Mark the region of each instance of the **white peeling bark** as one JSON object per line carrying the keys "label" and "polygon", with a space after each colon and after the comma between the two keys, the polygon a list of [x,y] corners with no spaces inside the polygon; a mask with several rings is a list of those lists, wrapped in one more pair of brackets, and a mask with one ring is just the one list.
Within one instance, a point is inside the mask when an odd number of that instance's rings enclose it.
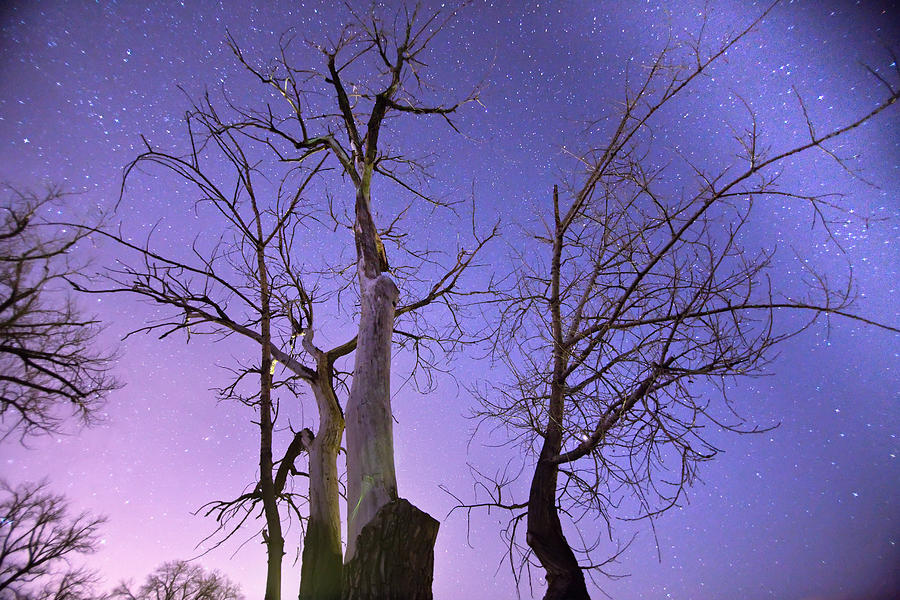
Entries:
{"label": "white peeling bark", "polygon": [[382,506],[397,498],[397,487],[394,460],[390,392],[391,348],[395,308],[399,292],[389,275],[383,273],[374,278],[368,277],[360,264],[361,310],[353,380],[346,410],[346,431],[348,486],[348,545],[344,563],[353,559],[360,531],[375,515]]}

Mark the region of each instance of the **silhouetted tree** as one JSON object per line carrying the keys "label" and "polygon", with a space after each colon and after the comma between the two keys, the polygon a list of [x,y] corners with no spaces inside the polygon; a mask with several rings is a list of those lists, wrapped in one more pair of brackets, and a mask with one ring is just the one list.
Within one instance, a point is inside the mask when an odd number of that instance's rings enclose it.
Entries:
{"label": "silhouetted tree", "polygon": [[118,386],[109,373],[113,355],[98,350],[98,321],[84,315],[74,303],[65,280],[80,267],[72,259],[75,246],[89,233],[83,229],[61,226],[49,223],[65,197],[59,190],[51,189],[41,196],[7,187],[0,202],[0,423],[6,435],[14,431],[23,437],[32,434],[57,432],[67,416],[74,415],[83,423],[91,423],[102,404],[105,395]]}
{"label": "silhouetted tree", "polygon": [[85,568],[67,571],[58,577],[47,582],[35,592],[13,593],[14,600],[107,600],[108,595],[97,592],[97,587],[100,580],[98,574]]}
{"label": "silhouetted tree", "polygon": [[[261,514],[264,524],[258,529],[267,550],[266,600],[280,599],[285,542],[282,521],[291,518],[306,522],[304,547],[316,548],[319,568],[309,581],[330,582],[340,590],[340,551],[339,482],[336,461],[343,429],[343,416],[336,395],[335,360],[353,351],[352,341],[325,352],[314,344],[316,305],[322,302],[314,286],[305,282],[314,275],[297,256],[296,239],[305,237],[324,211],[312,206],[305,189],[319,172],[322,163],[307,170],[276,162],[270,170],[248,158],[260,144],[223,122],[208,97],[188,113],[187,128],[192,147],[187,157],[147,147],[126,169],[122,190],[140,166],[156,165],[174,173],[202,195],[195,208],[206,216],[205,230],[215,223],[216,240],[197,240],[188,259],[174,252],[159,254],[148,241],[139,246],[121,234],[95,229],[96,235],[116,242],[122,257],[104,275],[105,284],[87,279],[73,283],[78,290],[95,293],[122,292],[137,295],[170,308],[169,315],[131,332],[158,332],[161,339],[178,332],[187,335],[240,336],[258,344],[259,359],[232,368],[234,380],[219,391],[220,398],[238,401],[252,408],[259,434],[257,479],[234,499],[212,502],[200,509],[216,518],[222,535],[214,547],[228,539],[246,523]],[[276,458],[273,447],[280,409],[279,390],[295,399],[302,381],[314,395],[318,409],[318,429],[315,435],[307,428],[293,430],[283,454]],[[308,495],[294,487],[293,476],[302,474],[309,479]],[[297,464],[302,454],[308,455],[309,469],[305,472]],[[233,170],[224,176],[215,166],[227,163]]]}
{"label": "silhouetted tree", "polygon": [[0,485],[0,574],[0,598],[7,600],[88,600],[94,597],[94,586],[97,581],[96,575],[87,569],[73,567],[72,562],[76,557],[95,553],[99,543],[98,529],[106,520],[84,512],[71,518],[68,513],[68,504],[65,497],[48,492],[46,483],[27,484],[11,487],[4,480]]}
{"label": "silhouetted tree", "polygon": [[[749,430],[722,418],[731,407],[725,391],[732,379],[760,374],[774,356],[775,347],[826,315],[837,315],[873,324],[853,313],[853,288],[839,288],[806,264],[805,289],[779,289],[768,276],[774,251],[744,247],[744,234],[754,206],[772,198],[808,205],[814,221],[827,228],[839,208],[833,196],[814,196],[779,186],[779,175],[792,157],[820,149],[844,169],[848,165],[830,149],[830,144],[893,106],[899,91],[876,73],[888,93],[870,110],[823,134],[807,115],[808,139],[792,146],[765,141],[748,106],[748,127],[736,134],[736,158],[721,157],[713,168],[686,165],[695,181],[675,185],[666,170],[684,159],[684,153],[666,153],[651,130],[661,110],[680,99],[711,64],[733,49],[760,20],[709,52],[700,41],[667,45],[646,68],[644,78],[626,90],[622,112],[596,149],[578,157],[580,167],[571,187],[553,190],[546,230],[534,234],[536,252],[543,252],[543,260],[521,258],[516,267],[517,287],[503,300],[494,355],[507,366],[511,381],[482,389],[480,417],[504,425],[528,456],[529,497],[517,500],[512,476],[481,478],[480,489],[491,497],[461,507],[501,507],[513,512],[507,532],[511,555],[518,550],[525,562],[533,557],[546,573],[546,600],[588,599],[584,573],[602,572],[608,561],[592,557],[600,543],[583,539],[580,519],[609,519],[626,495],[635,499],[646,519],[677,505],[699,464],[718,452],[706,433],[713,424],[736,432]],[[780,317],[792,313],[810,317],[794,328]],[[582,541],[574,546],[566,537],[561,517],[570,521],[569,533]],[[518,538],[524,518],[527,549]],[[725,404],[724,413],[714,401],[716,389]]]}
{"label": "silhouetted tree", "polygon": [[240,587],[223,574],[217,571],[208,572],[200,566],[181,560],[164,563],[148,577],[145,583],[133,591],[130,584],[122,583],[109,595],[108,600],[245,600]]}

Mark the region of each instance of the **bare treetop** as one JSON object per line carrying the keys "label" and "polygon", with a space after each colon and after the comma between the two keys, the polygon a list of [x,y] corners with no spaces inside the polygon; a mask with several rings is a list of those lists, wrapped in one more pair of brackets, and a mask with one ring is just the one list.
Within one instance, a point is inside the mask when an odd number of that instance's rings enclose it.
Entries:
{"label": "bare treetop", "polygon": [[85,425],[94,421],[107,393],[118,386],[110,372],[113,355],[95,349],[100,328],[98,321],[83,314],[69,294],[66,280],[82,266],[76,261],[74,251],[77,244],[86,237],[87,232],[76,227],[64,227],[49,223],[48,211],[62,202],[64,195],[58,190],[52,189],[42,196],[6,188],[0,201],[0,418],[5,434],[15,431],[22,436],[60,431],[67,416],[74,415]]}
{"label": "bare treetop", "polygon": [[[522,562],[512,565],[518,578],[529,561],[536,560],[547,573],[547,599],[588,598],[584,574],[603,573],[619,548],[600,556],[603,540],[588,521],[603,518],[612,539],[612,518],[651,518],[679,504],[702,463],[718,454],[711,431],[757,432],[731,405],[727,391],[736,378],[762,375],[776,357],[775,348],[822,317],[846,318],[898,333],[897,325],[877,323],[855,312],[856,294],[849,273],[844,286],[800,258],[803,281],[792,289],[770,279],[775,249],[747,247],[745,232],[756,205],[776,199],[808,206],[812,221],[830,235],[830,224],[849,218],[836,194],[813,195],[782,185],[781,176],[792,156],[821,150],[837,168],[854,175],[851,163],[834,152],[832,142],[891,109],[900,95],[895,84],[876,73],[875,87],[885,90],[871,109],[823,133],[813,122],[799,93],[797,99],[807,136],[798,142],[763,141],[762,131],[748,102],[746,125],[733,133],[735,154],[710,158],[712,166],[700,167],[681,152],[663,148],[653,128],[660,111],[684,98],[711,65],[730,52],[776,6],[775,2],[752,23],[710,50],[703,39],[704,29],[686,42],[667,44],[626,91],[619,118],[603,132],[604,139],[580,156],[570,186],[562,191],[555,187],[549,202],[549,222],[532,237],[544,254],[538,261],[516,256],[516,288],[500,299],[494,357],[506,367],[507,381],[487,383],[478,417],[506,428],[510,442],[523,452],[524,472],[532,476],[527,500],[516,497],[514,480],[501,470],[496,477],[477,475],[484,502],[461,503],[460,508],[501,507],[513,513],[506,533],[511,558],[518,552]],[[526,546],[519,546],[521,520],[527,523]]]}
{"label": "bare treetop", "polygon": [[199,565],[181,560],[165,562],[148,576],[144,584],[139,587],[134,587],[127,583],[120,584],[109,596],[109,600],[244,600],[245,598],[238,585],[231,581],[227,576],[216,570],[208,571]]}
{"label": "bare treetop", "polygon": [[92,554],[97,551],[100,541],[98,529],[107,519],[84,513],[70,517],[68,503],[64,497],[48,492],[46,482],[13,486],[0,481],[0,597],[21,599],[86,600],[93,597],[93,589],[98,577],[91,571],[76,565],[78,556]]}

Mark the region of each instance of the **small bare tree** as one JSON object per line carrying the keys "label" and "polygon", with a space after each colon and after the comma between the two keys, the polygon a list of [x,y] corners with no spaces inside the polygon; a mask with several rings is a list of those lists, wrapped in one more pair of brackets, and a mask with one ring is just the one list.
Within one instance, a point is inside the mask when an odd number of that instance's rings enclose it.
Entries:
{"label": "small bare tree", "polygon": [[[873,73],[886,89],[885,97],[869,111],[828,132],[820,133],[807,115],[808,138],[798,145],[781,148],[764,140],[750,107],[747,127],[736,134],[737,159],[706,170],[673,153],[665,160],[686,163],[693,185],[677,184],[657,157],[662,152],[650,129],[660,111],[677,99],[760,21],[755,22],[709,53],[699,41],[667,45],[649,65],[643,78],[626,92],[622,112],[599,149],[579,157],[581,171],[569,188],[553,190],[549,223],[534,239],[546,260],[522,259],[516,270],[518,286],[504,299],[495,353],[512,374],[509,384],[488,386],[479,416],[507,427],[528,457],[529,496],[516,500],[513,478],[484,478],[480,488],[491,497],[462,507],[499,506],[513,513],[507,531],[511,558],[516,551],[525,562],[513,564],[517,578],[532,557],[546,573],[546,600],[589,599],[584,574],[600,573],[608,562],[592,556],[602,541],[584,540],[580,519],[601,517],[610,523],[610,512],[628,496],[636,501],[641,517],[652,518],[678,503],[700,464],[718,452],[705,433],[710,423],[731,431],[753,431],[728,418],[727,386],[732,379],[760,374],[771,361],[775,347],[825,315],[837,315],[880,326],[852,313],[853,288],[838,288],[806,264],[806,289],[777,289],[767,275],[774,257],[770,250],[744,248],[744,234],[754,206],[772,197],[808,205],[814,222],[828,228],[840,214],[840,203],[832,196],[813,196],[779,186],[778,173],[793,156],[820,150],[847,170],[849,165],[832,151],[828,144],[891,108],[899,93],[881,74]],[[804,323],[793,328],[778,316],[797,313]],[[568,533],[582,541],[573,545],[565,534],[562,519],[569,519]],[[716,391],[725,400],[724,411],[711,401]],[[524,518],[526,548],[518,537]],[[808,114],[798,93],[799,109]]]}
{"label": "small bare tree", "polygon": [[122,583],[108,596],[108,600],[245,600],[239,586],[222,573],[215,571],[208,572],[199,565],[181,560],[164,563],[147,578],[146,582],[133,591],[130,584]]}
{"label": "small bare tree", "polygon": [[73,518],[68,515],[68,503],[64,497],[50,493],[45,483],[25,484],[13,487],[0,481],[0,594],[0,598],[30,599],[87,600],[92,597],[96,578],[95,574],[83,568],[72,567],[71,562],[76,556],[94,554],[99,543],[98,528],[105,522],[104,518],[82,513]]}
{"label": "small bare tree", "polygon": [[[134,244],[123,234],[94,230],[97,235],[111,240],[121,249],[118,265],[105,271],[106,284],[84,281],[73,283],[79,291],[94,293],[123,292],[142,297],[170,308],[169,315],[132,332],[158,332],[161,339],[180,331],[187,335],[242,336],[259,346],[259,360],[233,368],[234,381],[219,391],[222,398],[240,401],[253,409],[259,433],[258,479],[234,500],[212,502],[203,508],[207,515],[214,515],[225,533],[216,546],[230,537],[261,508],[264,524],[260,529],[267,552],[266,600],[280,599],[285,542],[282,521],[293,517],[306,522],[305,552],[311,553],[310,563],[316,569],[307,581],[326,599],[339,592],[340,556],[339,480],[336,461],[343,429],[343,415],[335,393],[335,361],[353,350],[353,342],[327,352],[313,344],[315,305],[323,300],[303,280],[311,276],[305,264],[295,265],[295,236],[305,235],[316,214],[304,192],[322,165],[303,170],[279,162],[271,169],[255,164],[253,141],[222,121],[208,97],[203,105],[195,104],[186,119],[191,151],[184,157],[148,147],[126,169],[122,188],[141,166],[157,165],[175,174],[201,194],[194,208],[215,226],[217,238],[196,240],[189,256],[157,253],[149,237],[144,245]],[[318,405],[318,430],[315,435],[307,428],[294,431],[280,459],[273,454],[280,405],[279,390],[296,399],[298,381],[305,382]],[[291,478],[301,473],[309,477],[308,494],[296,492]],[[296,463],[304,452],[309,458],[309,472],[300,471]],[[215,167],[224,163],[232,169],[225,175]]]}
{"label": "small bare tree", "polygon": [[71,298],[65,279],[79,268],[72,258],[75,247],[88,233],[82,229],[50,225],[51,214],[63,201],[64,195],[58,189],[51,189],[41,196],[7,187],[0,202],[0,420],[5,436],[16,430],[21,436],[59,431],[66,417],[73,414],[84,424],[94,420],[106,394],[118,386],[109,373],[113,354],[97,351],[98,322],[82,313]]}
{"label": "small bare tree", "polygon": [[97,589],[100,579],[97,573],[82,568],[67,571],[57,578],[46,583],[36,591],[30,591],[23,593],[16,593],[13,600],[107,600],[108,596],[102,593],[98,593]]}

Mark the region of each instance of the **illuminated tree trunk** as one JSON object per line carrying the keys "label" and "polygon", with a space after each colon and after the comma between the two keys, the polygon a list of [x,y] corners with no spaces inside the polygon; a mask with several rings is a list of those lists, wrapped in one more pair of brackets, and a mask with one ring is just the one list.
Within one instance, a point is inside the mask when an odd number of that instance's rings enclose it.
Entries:
{"label": "illuminated tree trunk", "polygon": [[360,315],[353,377],[346,414],[348,493],[348,530],[346,563],[354,557],[360,532],[382,506],[398,497],[393,450],[392,415],[390,393],[391,349],[395,309],[399,292],[386,270],[387,264],[370,210],[369,175],[362,178],[357,190],[355,234],[360,292]]}
{"label": "illuminated tree trunk", "polygon": [[434,519],[398,497],[394,460],[390,392],[391,348],[395,311],[399,291],[386,271],[387,261],[371,215],[369,191],[370,166],[357,189],[355,235],[357,249],[361,307],[353,379],[347,404],[346,419],[348,498],[348,535],[344,569],[344,599],[430,599],[434,560],[433,551],[438,525]]}
{"label": "illuminated tree trunk", "polygon": [[330,367],[326,374],[321,367],[317,373],[322,381],[313,387],[321,421],[318,431],[308,448],[309,460],[309,518],[304,536],[299,600],[339,600],[341,596],[341,577],[342,565],[337,458],[344,427],[344,421],[330,379]]}
{"label": "illuminated tree trunk", "polygon": [[361,312],[353,380],[347,410],[348,527],[348,560],[354,556],[358,536],[363,526],[371,520],[382,506],[397,498],[397,487],[393,451],[392,418],[390,399],[390,365],[394,312],[398,291],[390,277],[385,273],[372,278],[360,272]]}

